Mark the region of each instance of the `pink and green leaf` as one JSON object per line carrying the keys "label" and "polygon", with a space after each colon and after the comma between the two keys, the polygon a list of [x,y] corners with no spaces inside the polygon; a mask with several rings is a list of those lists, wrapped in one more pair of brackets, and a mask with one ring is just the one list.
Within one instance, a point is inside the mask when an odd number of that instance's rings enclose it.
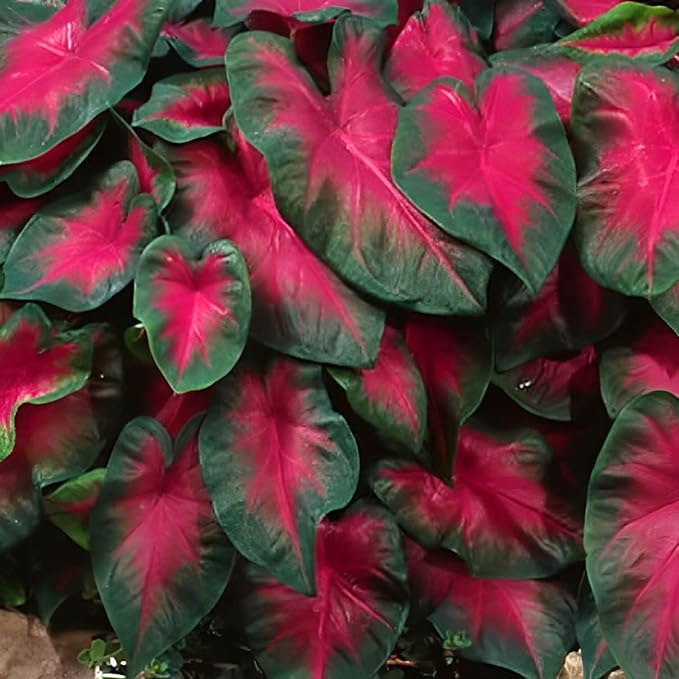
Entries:
{"label": "pink and green leaf", "polygon": [[40,198],[24,199],[15,196],[5,184],[0,184],[0,237],[0,264],[4,262],[16,237],[24,226],[38,210],[44,201]]}
{"label": "pink and green leaf", "polygon": [[330,368],[330,373],[345,391],[349,404],[365,421],[374,426],[385,439],[417,455],[422,448],[427,422],[427,396],[422,378],[400,332],[391,326],[386,326],[375,365],[371,368],[355,369]]}
{"label": "pink and green leaf", "polygon": [[480,314],[485,306],[486,288],[491,265],[485,257],[447,237],[406,199],[392,182],[390,152],[399,109],[398,99],[381,77],[382,37],[376,25],[358,17],[344,16],[336,20],[329,60],[331,95],[325,98],[295,55],[291,41],[270,33],[252,32],[235,36],[227,51],[227,70],[235,118],[243,134],[265,155],[278,208],[311,249],[340,275],[359,289],[382,300],[428,313]]}
{"label": "pink and green leaf", "polygon": [[598,458],[590,480],[585,525],[585,545],[587,556],[587,571],[600,619],[601,629],[612,653],[627,676],[670,679],[676,676],[679,641],[679,609],[676,605],[679,564],[677,546],[679,542],[679,525],[676,520],[679,501],[679,399],[668,392],[652,392],[636,399],[626,406],[615,421]]}
{"label": "pink and green leaf", "polygon": [[220,523],[234,545],[248,559],[262,566],[277,579],[301,593],[313,594],[315,579],[314,548],[318,524],[325,515],[346,505],[356,490],[359,466],[356,442],[344,418],[333,410],[324,386],[321,367],[280,357],[263,358],[244,362],[223,381],[200,432],[201,467]]}
{"label": "pink and green leaf", "polygon": [[38,525],[41,513],[41,487],[68,479],[85,471],[92,463],[104,444],[96,420],[88,390],[84,388],[46,405],[27,405],[20,409],[16,418],[17,442],[11,455],[0,462],[0,550],[10,547],[30,534]]}
{"label": "pink and green leaf", "polygon": [[158,211],[163,211],[170,203],[175,192],[176,184],[174,172],[168,161],[157,151],[145,143],[121,115],[112,109],[111,114],[124,135],[124,142],[127,147],[127,159],[134,165],[139,181],[139,190],[142,194],[147,193],[152,195],[158,207]]}
{"label": "pink and green leaf", "polygon": [[97,308],[126,286],[132,279],[142,250],[156,233],[156,207],[150,194],[138,195],[138,180],[133,164],[122,160],[100,176],[86,194],[75,194],[49,204],[34,217],[13,244],[4,266],[5,280],[0,294],[2,298],[44,301],[71,311],[82,311]]}
{"label": "pink and green leaf", "polygon": [[665,69],[647,67],[624,60],[607,60],[594,63],[581,71],[576,87],[571,122],[580,174],[578,213],[575,236],[583,266],[593,278],[606,287],[634,296],[650,297],[663,293],[679,281],[679,269],[675,266],[679,252],[679,203],[672,198],[679,185],[679,117],[676,104],[679,93],[679,75]]}
{"label": "pink and green leaf", "polygon": [[460,8],[441,0],[427,0],[422,10],[410,16],[392,46],[385,67],[385,76],[404,99],[412,98],[417,92],[437,78],[446,76],[458,79],[473,90],[476,77],[486,66],[478,38]]}
{"label": "pink and green leaf", "polygon": [[77,132],[98,114],[115,104],[142,80],[155,42],[171,2],[167,0],[116,0],[100,3],[89,0],[69,0],[67,4],[43,21],[32,23],[17,20],[14,24],[6,27],[0,48],[0,164],[21,162],[41,155]]}
{"label": "pink and green leaf", "polygon": [[235,27],[230,29],[212,26],[205,18],[197,18],[185,23],[166,23],[161,32],[180,57],[190,65],[197,68],[201,68],[209,66],[223,66],[226,49],[230,40],[239,28]]}
{"label": "pink and green leaf", "polygon": [[458,651],[463,657],[509,669],[525,679],[551,679],[557,675],[562,667],[564,658],[575,640],[575,624],[576,603],[573,589],[568,582],[560,579],[534,580],[483,579],[472,576],[461,560],[452,555],[427,551],[409,541],[407,550],[409,575],[416,588],[434,591],[437,599],[446,591],[441,602],[429,618],[441,636],[452,631],[466,632],[471,642],[469,648]]}
{"label": "pink and green leaf", "polygon": [[638,396],[656,390],[664,390],[679,397],[679,337],[661,321],[657,320],[646,325],[633,341],[627,344],[609,348],[602,356],[600,369],[601,379],[601,392],[610,417],[615,418],[626,404]]}
{"label": "pink and green leaf", "polygon": [[234,551],[214,517],[210,498],[202,480],[198,452],[196,421],[189,425],[174,443],[162,425],[150,418],[135,418],[125,427],[114,448],[90,523],[90,542],[96,583],[108,617],[126,653],[129,674],[134,677],[155,657],[189,633],[217,602],[227,584],[234,561]]}
{"label": "pink and green leaf", "polygon": [[263,159],[259,153],[239,136],[235,153],[218,140],[201,140],[181,146],[164,147],[177,175],[177,199],[168,218],[173,229],[200,249],[216,239],[228,238],[240,249],[248,267],[252,297],[252,315],[250,331],[257,340],[280,351],[299,358],[337,365],[368,366],[375,360],[384,326],[384,312],[370,305],[348,287],[314,255],[280,214],[275,204]]}
{"label": "pink and green leaf", "polygon": [[319,525],[315,551],[316,573],[314,595],[307,596],[287,587],[261,568],[251,565],[248,570],[250,585],[242,602],[245,615],[245,634],[258,662],[269,679],[348,679],[373,676],[388,658],[404,626],[408,610],[408,593],[405,564],[399,531],[391,516],[383,509],[363,503],[354,505],[336,521],[325,520]]}
{"label": "pink and green leaf", "polygon": [[251,310],[250,289],[246,264],[237,248],[227,240],[215,241],[207,247],[199,258],[195,257],[189,244],[176,236],[164,235],[152,241],[143,252],[135,275],[133,312],[146,328],[151,354],[173,390],[179,393],[207,388],[225,376],[237,362],[246,344]]}
{"label": "pink and green leaf", "polygon": [[354,14],[373,18],[383,26],[397,22],[397,0],[216,0],[215,6],[214,25],[229,27],[246,20],[252,12],[265,12],[272,13],[284,18],[311,23],[323,23],[336,17],[348,10]]}
{"label": "pink and green leaf", "polygon": [[22,404],[43,404],[55,401],[81,388],[85,383],[89,374],[92,357],[92,339],[87,330],[60,333],[56,332],[40,308],[32,304],[27,304],[10,316],[0,328],[0,353],[3,359],[0,368],[0,460],[6,458],[12,451],[15,445],[15,415]]}
{"label": "pink and green leaf", "polygon": [[453,80],[438,80],[415,97],[401,111],[393,149],[393,172],[395,181],[416,205],[451,234],[473,245],[503,263],[523,281],[532,292],[537,292],[556,263],[575,216],[575,168],[564,130],[547,90],[537,78],[514,70],[496,68],[482,73],[477,80],[478,105],[465,85]]}
{"label": "pink and green leaf", "polygon": [[47,519],[59,528],[77,544],[84,549],[89,549],[88,523],[91,511],[96,501],[104,477],[105,469],[97,468],[67,481],[51,492],[43,498],[43,505]]}
{"label": "pink and green leaf", "polygon": [[165,140],[176,143],[183,143],[224,130],[222,119],[230,105],[229,91],[223,66],[186,73],[179,73],[156,82],[153,87],[150,99],[134,112],[133,122],[135,126],[145,128]]}
{"label": "pink and green leaf", "polygon": [[675,333],[679,336],[679,282],[677,282],[665,292],[651,298],[650,302],[654,310]]}
{"label": "pink and green leaf", "polygon": [[579,61],[566,54],[565,51],[550,49],[543,46],[499,52],[491,57],[492,66],[514,68],[539,78],[547,88],[558,115],[564,126],[568,129],[570,120],[571,103],[577,77],[582,65]]}
{"label": "pink and green leaf", "polygon": [[517,280],[505,282],[500,294],[497,314],[494,320],[493,335],[496,365],[499,371],[510,370],[526,362],[551,354],[566,351],[578,351],[593,343],[603,339],[614,331],[624,319],[625,305],[622,297],[598,285],[583,269],[574,246],[568,241],[557,264],[535,296]]}
{"label": "pink and green leaf", "polygon": [[587,417],[598,411],[596,407],[599,400],[599,359],[597,350],[590,345],[574,355],[566,358],[554,358],[542,357],[531,360],[506,372],[496,373],[492,381],[521,406],[530,412],[547,419],[566,421]]}
{"label": "pink and green leaf", "polygon": [[106,127],[107,120],[105,116],[98,116],[73,135],[59,143],[46,153],[28,161],[0,166],[0,179],[6,182],[16,195],[28,198],[40,195],[49,191],[72,175],[91,153],[101,137]]}
{"label": "pink and green leaf", "polygon": [[490,381],[493,361],[491,345],[481,326],[456,319],[443,319],[412,314],[405,322],[404,331],[406,344],[412,355],[425,387],[427,398],[427,411],[428,433],[426,449],[431,459],[432,467],[444,479],[449,478],[457,443],[458,427],[478,409]]}
{"label": "pink and green leaf", "polygon": [[583,665],[583,679],[602,679],[617,667],[617,662],[611,653],[602,632],[595,601],[586,574],[584,574],[581,581],[577,602],[577,613],[576,628],[577,640],[581,648]]}
{"label": "pink and green leaf", "polygon": [[583,26],[591,22],[613,8],[620,3],[620,0],[555,0],[557,6],[566,20],[577,26]]}
{"label": "pink and green leaf", "polygon": [[545,577],[582,558],[582,519],[576,508],[561,498],[549,475],[554,462],[554,454],[544,438],[534,430],[503,431],[467,425],[461,428],[453,473],[447,480],[448,485],[413,461],[382,461],[371,478],[374,492],[394,513],[403,529],[427,548],[447,548],[462,557],[473,574],[483,577],[518,578]]}
{"label": "pink and green leaf", "polygon": [[492,40],[494,51],[522,48],[544,43],[551,42],[555,28],[561,18],[549,0],[506,0],[496,5]]}
{"label": "pink and green leaf", "polygon": [[583,54],[588,57],[595,55],[618,55],[653,65],[663,64],[679,52],[679,12],[663,6],[649,6],[635,2],[621,2],[609,11],[582,28],[560,39],[553,47],[557,50]]}

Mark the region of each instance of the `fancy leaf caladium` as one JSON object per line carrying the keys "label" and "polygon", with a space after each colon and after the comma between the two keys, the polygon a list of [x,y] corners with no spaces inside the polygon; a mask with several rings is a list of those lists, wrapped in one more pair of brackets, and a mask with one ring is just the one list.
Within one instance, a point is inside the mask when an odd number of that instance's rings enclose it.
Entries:
{"label": "fancy leaf caladium", "polygon": [[464,657],[507,668],[528,679],[550,679],[558,674],[563,664],[563,659],[575,640],[574,628],[576,604],[573,588],[561,579],[533,580],[488,579],[472,577],[459,558],[446,553],[428,552],[412,541],[407,541],[408,572],[415,592],[426,592],[425,596],[439,604],[429,618],[441,636],[453,630],[467,633],[472,645],[458,652]]}
{"label": "fancy leaf caladium", "polygon": [[43,504],[46,516],[50,522],[63,530],[73,541],[84,549],[89,549],[88,524],[90,513],[96,501],[105,472],[104,468],[97,468],[67,481],[44,497]]}
{"label": "fancy leaf caladium", "polygon": [[412,355],[422,378],[427,396],[428,443],[427,448],[432,468],[445,480],[449,478],[453,459],[457,444],[458,427],[474,412],[481,402],[488,386],[492,371],[492,351],[491,346],[481,327],[450,319],[411,314],[405,321],[404,332],[406,344]]}
{"label": "fancy leaf caladium", "polygon": [[138,127],[143,127],[165,140],[176,143],[182,143],[218,132],[224,129],[222,121],[230,103],[229,93],[225,72],[223,66],[191,72],[173,75],[157,82],[154,86],[149,100],[134,112],[133,124]]}
{"label": "fancy leaf caladium", "polygon": [[87,193],[68,196],[44,206],[23,230],[12,246],[4,266],[5,281],[0,293],[1,298],[37,300],[47,302],[71,311],[82,311],[97,308],[128,284],[132,280],[141,251],[156,233],[156,208],[152,197],[146,194],[138,195],[138,181],[136,171],[130,162],[121,160],[100,176]]}
{"label": "fancy leaf caladium", "polygon": [[370,305],[347,286],[312,253],[277,210],[269,183],[263,157],[238,135],[236,152],[231,151],[218,140],[201,140],[180,146],[164,147],[177,175],[177,196],[168,220],[175,231],[201,249],[214,240],[228,238],[240,249],[248,268],[252,297],[252,314],[250,331],[257,340],[280,351],[299,358],[337,365],[368,366],[375,360],[384,326],[384,312]]}
{"label": "fancy leaf caladium", "polygon": [[247,19],[252,12],[267,12],[275,14],[287,19],[312,23],[318,23],[330,20],[348,10],[355,14],[371,17],[380,22],[384,26],[396,22],[397,18],[398,6],[397,0],[216,0],[214,22],[216,26],[232,26]]}
{"label": "fancy leaf caladium", "polygon": [[295,55],[291,41],[262,31],[237,35],[228,46],[226,63],[235,119],[244,135],[265,155],[277,204],[282,214],[306,242],[337,273],[363,291],[384,300],[428,313],[480,314],[485,306],[486,288],[491,266],[485,257],[452,240],[423,215],[398,191],[391,178],[390,150],[399,108],[398,99],[381,77],[382,35],[373,22],[345,15],[336,21],[328,60],[332,94],[325,98]]}
{"label": "fancy leaf caladium", "polygon": [[281,357],[264,357],[251,361],[244,361],[222,382],[200,432],[201,467],[220,523],[235,546],[248,559],[264,567],[283,583],[305,594],[314,593],[315,579],[314,549],[318,523],[327,513],[345,506],[354,494],[358,480],[359,461],[356,442],[344,418],[333,410],[323,383],[321,367]]}
{"label": "fancy leaf caladium", "polygon": [[602,356],[600,369],[601,379],[601,392],[609,414],[612,418],[616,417],[625,405],[639,395],[656,390],[669,391],[679,398],[679,337],[661,321],[646,323],[643,330],[628,344],[610,347]]}
{"label": "fancy leaf caladium", "polygon": [[0,369],[0,461],[12,452],[15,442],[15,429],[14,420],[18,410],[24,404],[43,404],[55,401],[81,388],[85,383],[89,374],[92,356],[92,338],[87,330],[58,333],[38,306],[29,303],[10,316],[0,327],[0,354],[3,360]]}
{"label": "fancy leaf caladium", "polygon": [[235,365],[245,346],[251,309],[250,289],[246,265],[239,251],[231,242],[224,240],[216,241],[207,246],[199,259],[194,258],[190,245],[177,236],[166,235],[153,240],[142,253],[134,283],[133,312],[146,328],[151,354],[173,390],[179,393],[206,388],[225,376]]}
{"label": "fancy leaf caladium", "polygon": [[0,234],[0,264],[4,262],[13,242],[20,231],[42,204],[42,198],[23,199],[14,195],[4,184],[0,184]]}
{"label": "fancy leaf caladium", "polygon": [[372,368],[354,369],[330,368],[330,373],[345,391],[350,405],[361,417],[374,426],[385,439],[415,454],[419,454],[424,438],[427,420],[427,397],[424,382],[399,330],[386,325],[375,364]]}
{"label": "fancy leaf caladium", "polygon": [[577,599],[577,613],[576,628],[577,640],[581,647],[584,673],[584,679],[601,679],[617,666],[617,662],[611,653],[602,632],[596,605],[587,576],[585,573],[581,581]]}
{"label": "fancy leaf caladium", "polygon": [[212,26],[205,18],[197,18],[185,23],[166,23],[162,29],[162,33],[180,57],[190,65],[197,68],[220,65],[224,65],[224,55],[230,38],[238,30],[237,26],[231,29]]}
{"label": "fancy leaf caladium", "polygon": [[[496,367],[501,371],[510,370],[526,362],[553,353],[565,351],[577,351],[611,334],[624,319],[625,305],[622,297],[598,285],[582,268],[575,247],[568,241],[558,262],[536,295],[532,295],[525,286],[517,280],[506,282],[500,292],[499,308],[493,323],[493,337]],[[587,300],[587,304],[582,303],[583,298]]]}
{"label": "fancy leaf caladium", "polygon": [[478,38],[462,11],[443,0],[426,0],[423,10],[412,14],[402,29],[390,50],[385,67],[385,76],[404,99],[409,99],[421,89],[437,78],[447,76],[456,78],[472,89],[477,76],[486,66]]}
{"label": "fancy leaf caladium", "polygon": [[203,483],[199,461],[197,437],[197,421],[191,421],[174,442],[161,424],[151,418],[139,417],[128,423],[120,435],[108,464],[101,490],[90,520],[90,544],[95,578],[100,595],[110,621],[125,650],[128,661],[127,671],[134,676],[154,658],[191,631],[216,603],[228,582],[234,559],[234,551],[214,516],[209,495]]}
{"label": "fancy leaf caladium", "polygon": [[105,116],[99,116],[72,135],[55,146],[46,153],[35,158],[21,163],[0,166],[0,179],[6,182],[16,195],[30,198],[47,192],[68,178],[90,154],[100,139],[106,127],[107,120]]}
{"label": "fancy leaf caladium", "polygon": [[584,54],[588,56],[615,54],[653,65],[659,65],[665,63],[679,51],[679,12],[660,6],[651,7],[635,2],[622,2],[605,14],[582,28],[562,38],[554,45],[552,49]]}
{"label": "fancy leaf caladium", "polygon": [[575,168],[564,130],[546,88],[536,77],[500,67],[483,72],[477,79],[478,104],[463,83],[450,79],[438,80],[416,96],[401,110],[393,148],[393,174],[396,182],[415,204],[451,234],[473,245],[503,263],[519,277],[532,292],[537,292],[556,262],[570,230],[576,212]]}
{"label": "fancy leaf caladium", "polygon": [[526,47],[542,43],[550,42],[556,26],[560,19],[559,13],[548,0],[506,0],[496,5],[492,41],[496,51]]}
{"label": "fancy leaf caladium", "polygon": [[676,650],[679,643],[679,611],[676,606],[679,528],[675,519],[679,498],[679,398],[665,392],[652,392],[636,399],[626,406],[615,421],[598,458],[590,481],[585,523],[585,545],[587,556],[587,571],[598,610],[602,631],[615,658],[628,676],[668,679],[676,676],[677,661]]}
{"label": "fancy leaf caladium", "polygon": [[402,550],[400,533],[390,514],[382,508],[362,503],[351,506],[337,521],[324,520],[318,527],[315,551],[316,570],[314,596],[307,596],[287,587],[261,568],[253,565],[248,568],[250,587],[243,601],[246,638],[266,676],[271,679],[347,679],[373,676],[388,657],[405,624],[408,611],[408,594],[405,559]]}
{"label": "fancy leaf caladium", "polygon": [[593,63],[582,70],[577,81],[571,120],[580,176],[578,214],[575,236],[583,264],[592,277],[603,285],[629,295],[648,297],[665,292],[679,280],[676,262],[679,255],[679,203],[672,198],[679,183],[679,116],[676,112],[679,93],[679,75],[666,69],[646,67],[628,61],[614,59]]}
{"label": "fancy leaf caladium", "polygon": [[484,577],[546,577],[582,557],[582,522],[576,509],[561,497],[550,475],[554,461],[554,454],[543,437],[535,431],[527,429],[507,432],[467,424],[461,428],[453,471],[446,483],[412,461],[384,461],[379,463],[372,476],[372,487],[377,496],[393,511],[404,530],[428,548],[444,547],[459,554],[473,574]]}
{"label": "fancy leaf caladium", "polygon": [[566,421],[597,413],[596,406],[598,397],[599,369],[598,354],[595,348],[590,345],[573,356],[563,359],[539,357],[506,372],[494,374],[493,381],[509,396],[528,411],[545,418]]}
{"label": "fancy leaf caladium", "polygon": [[102,3],[91,0],[69,0],[66,4],[46,20],[32,24],[17,20],[15,25],[4,26],[0,38],[0,165],[28,160],[43,154],[60,142],[74,134],[99,113],[113,105],[142,80],[155,42],[171,2],[167,0],[108,0]]}
{"label": "fancy leaf caladium", "polygon": [[565,19],[578,26],[582,26],[589,23],[619,4],[621,0],[555,0]]}

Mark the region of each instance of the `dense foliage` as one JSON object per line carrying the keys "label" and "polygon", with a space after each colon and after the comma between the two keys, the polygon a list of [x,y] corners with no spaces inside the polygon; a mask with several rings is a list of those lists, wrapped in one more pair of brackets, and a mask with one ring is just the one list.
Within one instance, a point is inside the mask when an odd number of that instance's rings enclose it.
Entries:
{"label": "dense foliage", "polygon": [[679,11],[665,5],[591,0],[345,0],[69,0],[62,6],[0,0],[0,602],[58,621],[62,611],[102,634],[80,655],[82,663],[147,677],[263,675],[271,679],[345,679],[453,672],[446,663],[484,662],[487,679],[495,666],[529,679],[554,679],[568,650],[582,648],[587,679],[599,679],[619,665],[634,679],[677,679],[679,663]]}

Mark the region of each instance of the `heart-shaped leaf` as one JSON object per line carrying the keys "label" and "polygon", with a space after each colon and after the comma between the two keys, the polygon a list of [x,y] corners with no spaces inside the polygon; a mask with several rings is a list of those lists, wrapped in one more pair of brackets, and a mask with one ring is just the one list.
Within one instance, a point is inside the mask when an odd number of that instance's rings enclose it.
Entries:
{"label": "heart-shaped leaf", "polygon": [[447,479],[449,486],[413,461],[384,461],[379,463],[372,480],[373,491],[394,513],[403,529],[428,548],[444,547],[457,553],[464,559],[471,572],[481,577],[545,577],[582,558],[582,525],[577,509],[561,498],[550,474],[555,461],[553,453],[543,437],[534,431],[525,429],[507,433],[465,424],[461,431],[452,475]]}
{"label": "heart-shaped leaf", "polygon": [[416,205],[450,233],[486,252],[516,273],[532,292],[537,292],[556,263],[572,224],[576,204],[574,164],[564,131],[545,86],[534,76],[498,67],[482,73],[477,80],[478,105],[468,89],[457,80],[440,80],[421,92],[401,110],[393,150],[393,172],[395,181]]}
{"label": "heart-shaped leaf", "polygon": [[215,383],[231,370],[240,356],[246,343],[251,305],[247,268],[240,253],[231,242],[223,240],[212,243],[203,252],[199,261],[194,258],[190,246],[177,236],[161,236],[148,245],[142,254],[134,284],[134,314],[146,327],[151,352],[158,366],[175,392],[182,392],[203,389]]}
{"label": "heart-shaped leaf", "polygon": [[225,52],[231,38],[239,28],[228,29],[212,26],[205,18],[197,18],[185,23],[166,23],[162,30],[163,34],[180,57],[190,65],[197,68],[202,68],[208,66],[223,66]]}
{"label": "heart-shaped leaf", "polygon": [[69,0],[66,4],[45,20],[31,24],[18,14],[12,23],[3,26],[0,41],[0,164],[24,161],[41,155],[78,131],[99,113],[112,106],[142,80],[155,42],[170,5],[169,0]]}
{"label": "heart-shaped leaf", "polygon": [[251,332],[258,341],[295,357],[338,365],[369,366],[376,357],[384,324],[384,313],[371,306],[350,289],[313,254],[279,213],[275,205],[263,159],[255,149],[237,135],[237,153],[232,152],[218,142],[203,140],[181,146],[165,147],[177,174],[178,195],[168,219],[174,229],[201,249],[214,240],[226,237],[238,246],[248,266],[252,296]]}
{"label": "heart-shaped leaf", "polygon": [[437,78],[445,76],[456,78],[473,89],[476,77],[486,66],[478,38],[461,10],[441,0],[426,0],[422,11],[412,14],[402,29],[391,48],[385,67],[386,77],[405,100],[413,97],[417,92]]}
{"label": "heart-shaped leaf", "polygon": [[399,531],[392,518],[384,509],[357,503],[335,522],[326,520],[319,524],[315,550],[316,572],[315,595],[307,596],[290,589],[254,565],[247,570],[251,584],[243,602],[246,638],[259,663],[270,679],[304,679],[372,677],[390,654],[403,628],[408,610],[408,595],[405,564]]}
{"label": "heart-shaped leaf", "polygon": [[591,22],[617,5],[620,4],[620,0],[555,0],[565,19],[578,26],[582,26]]}
{"label": "heart-shaped leaf", "polygon": [[596,602],[603,634],[615,658],[628,676],[670,679],[676,676],[677,661],[676,650],[679,644],[679,610],[676,605],[677,585],[679,578],[679,525],[676,520],[679,501],[679,398],[665,392],[652,392],[633,401],[622,411],[614,423],[598,458],[590,480],[585,525],[585,544],[587,556],[587,571]]}
{"label": "heart-shaped leaf", "polygon": [[27,304],[10,316],[0,328],[0,353],[3,359],[0,368],[0,461],[11,453],[15,443],[15,415],[22,404],[42,404],[55,401],[81,388],[89,375],[92,356],[92,341],[90,333],[84,330],[61,333],[56,332],[40,308],[32,304]]}
{"label": "heart-shaped leaf", "polygon": [[118,292],[132,280],[141,251],[154,235],[156,227],[156,210],[152,196],[138,194],[138,181],[135,169],[129,161],[121,161],[100,176],[87,194],[68,196],[43,207],[23,230],[13,245],[4,266],[5,280],[0,294],[3,298],[37,300],[47,302],[71,311],[82,311],[97,308]]}
{"label": "heart-shaped leaf", "polygon": [[496,5],[495,14],[495,20],[492,37],[494,50],[498,51],[526,47],[543,43],[551,42],[554,31],[560,19],[559,13],[548,0],[506,0]]}
{"label": "heart-shaped leaf", "polygon": [[575,235],[582,262],[592,277],[603,285],[630,295],[648,297],[664,292],[679,280],[676,262],[679,255],[679,203],[671,198],[679,181],[679,117],[673,114],[679,94],[679,76],[666,69],[645,67],[624,60],[606,60],[584,68],[580,73],[573,102],[571,126],[575,140],[580,177],[578,219]]}
{"label": "heart-shaped leaf", "polygon": [[186,73],[175,74],[155,83],[149,100],[134,112],[133,122],[135,126],[145,128],[165,140],[176,143],[183,143],[224,130],[222,121],[230,103],[229,91],[223,66]]}
{"label": "heart-shaped leaf", "polygon": [[266,158],[278,208],[307,244],[342,277],[370,295],[423,312],[479,314],[484,307],[490,264],[484,257],[451,240],[409,203],[391,180],[390,151],[399,108],[398,100],[381,78],[382,45],[381,32],[372,22],[344,15],[335,24],[329,62],[331,97],[325,98],[296,57],[290,40],[261,31],[237,35],[227,49],[227,70],[235,118],[246,137]]}
{"label": "heart-shaped leaf", "polygon": [[214,517],[210,498],[204,486],[199,465],[196,422],[192,422],[174,443],[162,425],[150,418],[140,417],[129,422],[121,434],[112,453],[98,499],[90,519],[90,543],[95,577],[99,593],[109,619],[125,650],[130,675],[135,676],[155,657],[189,633],[217,602],[227,584],[234,561],[234,551]]}
{"label": "heart-shaped leaf", "polygon": [[345,420],[333,410],[324,386],[321,367],[278,357],[242,364],[222,382],[200,433],[201,467],[220,523],[235,546],[248,559],[264,567],[282,582],[301,592],[312,593],[314,588],[314,547],[318,523],[326,514],[347,504],[356,490],[359,464],[356,442]]}
{"label": "heart-shaped leaf", "polygon": [[419,453],[423,442],[427,419],[427,396],[421,376],[400,332],[391,326],[386,326],[375,365],[371,368],[361,369],[349,369],[331,368],[330,373],[345,391],[350,405],[362,418],[375,427],[386,440],[395,442],[398,446],[415,454]]}

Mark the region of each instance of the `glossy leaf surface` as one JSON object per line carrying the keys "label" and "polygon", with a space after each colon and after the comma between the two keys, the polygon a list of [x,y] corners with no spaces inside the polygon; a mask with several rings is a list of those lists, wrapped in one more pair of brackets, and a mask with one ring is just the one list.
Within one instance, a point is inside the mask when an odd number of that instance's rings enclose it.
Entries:
{"label": "glossy leaf surface", "polygon": [[235,546],[246,558],[264,567],[282,582],[301,592],[312,594],[315,580],[314,549],[318,522],[330,511],[344,507],[356,491],[359,462],[355,440],[345,420],[333,410],[323,384],[321,367],[284,358],[272,357],[242,364],[220,384],[218,396],[211,407],[200,434],[201,467],[220,523]]}

